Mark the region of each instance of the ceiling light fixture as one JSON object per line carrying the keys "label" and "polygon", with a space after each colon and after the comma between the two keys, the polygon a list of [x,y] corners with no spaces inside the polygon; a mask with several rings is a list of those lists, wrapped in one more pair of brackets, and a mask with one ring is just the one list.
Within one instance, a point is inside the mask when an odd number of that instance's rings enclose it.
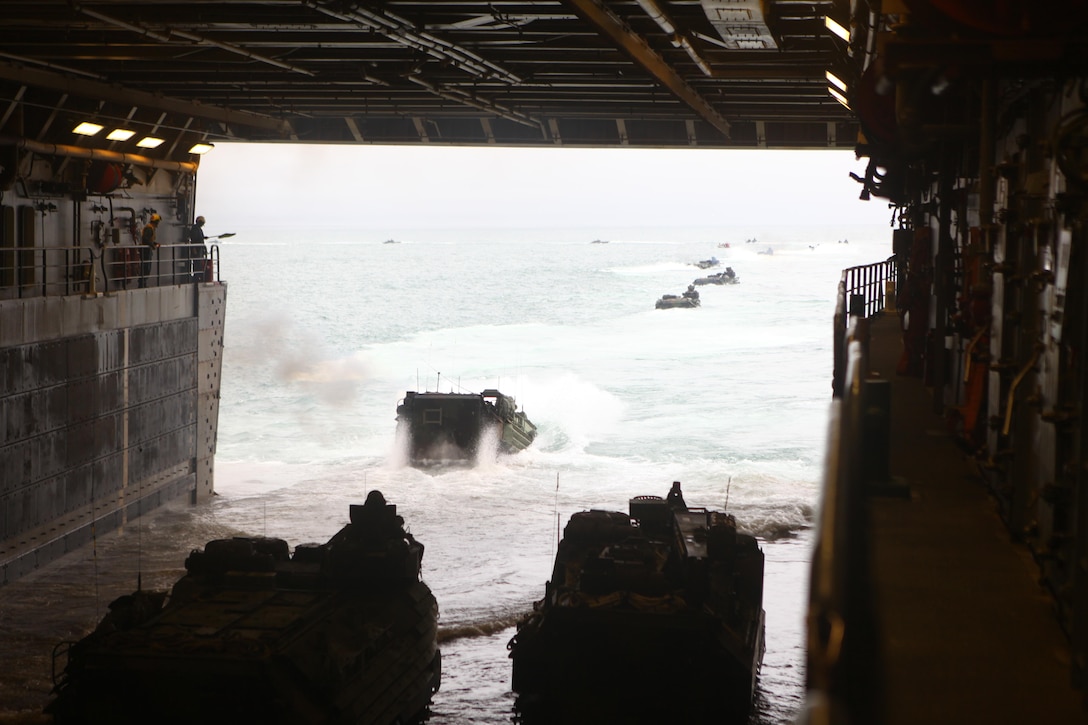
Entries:
{"label": "ceiling light fixture", "polygon": [[825,16],[825,27],[830,31],[848,43],[850,42],[851,33],[847,28],[840,24],[829,16]]}
{"label": "ceiling light fixture", "polygon": [[202,155],[210,151],[214,148],[214,144],[199,142],[193,145],[189,150],[190,154]]}
{"label": "ceiling light fixture", "polygon": [[826,80],[840,90],[844,94],[848,92],[848,86],[844,81],[832,72],[829,70],[825,72]]}
{"label": "ceiling light fixture", "polygon": [[137,142],[138,147],[151,149],[156,148],[164,142],[165,139],[148,136]]}
{"label": "ceiling light fixture", "polygon": [[829,94],[848,110],[852,110],[845,95],[833,87],[829,86],[828,89]]}
{"label": "ceiling light fixture", "polygon": [[72,129],[74,133],[87,136],[93,136],[99,133],[104,127],[101,125],[90,122],[82,122]]}
{"label": "ceiling light fixture", "polygon": [[118,128],[111,131],[106,137],[108,140],[115,141],[126,141],[135,135],[135,131],[119,128]]}

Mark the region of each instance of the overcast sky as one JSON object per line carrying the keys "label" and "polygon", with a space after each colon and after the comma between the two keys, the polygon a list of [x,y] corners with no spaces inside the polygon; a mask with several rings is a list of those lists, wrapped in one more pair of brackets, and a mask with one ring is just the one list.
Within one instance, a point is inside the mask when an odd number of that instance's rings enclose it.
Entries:
{"label": "overcast sky", "polygon": [[892,215],[885,200],[859,201],[860,186],[848,173],[862,174],[866,159],[856,160],[852,151],[759,151],[620,149],[442,147],[410,146],[239,144],[220,143],[201,160],[196,212],[208,217],[208,230],[256,228],[281,225],[366,228],[543,228],[747,226],[765,224],[862,225],[887,224]]}

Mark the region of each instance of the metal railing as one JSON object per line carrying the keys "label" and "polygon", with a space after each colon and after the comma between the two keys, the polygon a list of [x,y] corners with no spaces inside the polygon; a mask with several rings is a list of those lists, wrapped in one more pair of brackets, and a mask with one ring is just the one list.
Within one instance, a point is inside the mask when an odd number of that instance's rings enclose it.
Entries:
{"label": "metal railing", "polygon": [[886,306],[894,307],[894,293],[897,283],[897,268],[894,256],[882,262],[849,268],[843,270],[839,288],[839,301],[843,308],[851,314],[858,315],[866,318],[882,312]]}
{"label": "metal railing", "polygon": [[865,501],[870,485],[888,477],[887,411],[890,389],[887,382],[869,377],[869,318],[894,309],[898,268],[895,255],[884,262],[844,269],[839,285],[834,324],[834,360],[832,412],[814,551],[811,565],[809,605],[807,619],[807,704],[798,724],[827,723],[876,723],[882,706],[880,687],[881,656],[876,634],[869,563],[870,545]]}
{"label": "metal railing", "polygon": [[834,353],[832,390],[835,397],[840,397],[844,389],[847,362],[846,348],[841,342],[846,338],[849,315],[866,319],[882,312],[895,309],[895,295],[898,285],[897,258],[893,256],[882,262],[844,269],[838,288],[836,310],[833,323],[833,349]]}
{"label": "metal railing", "polygon": [[211,245],[207,257],[201,249],[196,257],[191,256],[191,245],[161,245],[156,249],[135,245],[108,245],[104,247],[0,247],[0,299],[9,299],[95,293],[162,286],[219,281],[219,245]]}
{"label": "metal railing", "polygon": [[865,496],[871,471],[866,468],[865,450],[870,438],[866,430],[872,425],[873,381],[868,380],[867,318],[850,314],[835,348],[845,362],[841,393],[833,400],[815,546],[811,563],[807,631],[807,705],[797,725],[813,725],[817,723],[878,723],[881,705],[880,682],[881,659],[874,616],[869,561],[870,546]]}

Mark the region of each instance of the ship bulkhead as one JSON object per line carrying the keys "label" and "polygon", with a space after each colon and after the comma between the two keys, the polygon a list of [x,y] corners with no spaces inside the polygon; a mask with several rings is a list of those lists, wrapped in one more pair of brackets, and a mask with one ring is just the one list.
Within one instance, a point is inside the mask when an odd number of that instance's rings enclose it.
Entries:
{"label": "ship bulkhead", "polygon": [[[199,501],[212,495],[227,288],[214,265],[207,274],[194,274],[196,261],[183,241],[194,216],[196,162],[172,161],[8,138],[0,140],[3,155],[0,206],[0,364],[5,380],[0,389],[0,414],[4,435],[0,447],[0,585],[7,583],[103,534],[172,500]],[[157,215],[157,249],[140,244],[142,230]]]}
{"label": "ship bulkhead", "polygon": [[[843,272],[835,337],[835,402],[812,580],[807,671],[813,722],[958,722],[955,707],[972,711],[969,719],[993,722],[1082,722],[1088,684],[1088,488],[1085,474],[1088,324],[1088,99],[1084,47],[1088,10],[1083,2],[980,4],[933,2],[926,12],[900,14],[870,2],[849,18],[851,54],[843,59],[850,100],[862,131],[856,151],[868,164],[859,180],[862,199],[884,202],[892,209],[891,258]],[[991,496],[970,544],[980,540],[978,566],[965,567],[975,552],[960,543],[970,522],[954,508],[974,489],[957,487],[968,478]],[[996,552],[1025,553],[1024,580],[1037,588],[1018,600],[1018,578],[1001,579]],[[933,456],[927,441],[948,437],[960,455]],[[990,626],[989,611],[1016,612],[1015,624]],[[983,516],[993,513],[1008,535],[991,539]],[[907,628],[922,612],[934,614],[931,627]],[[917,412],[897,390],[920,392]],[[955,597],[962,591],[975,591],[971,608]],[[886,337],[894,341],[890,364],[883,363]],[[948,693],[928,699],[938,678]],[[1056,621],[1064,640],[1046,640]],[[1046,601],[1042,617],[1026,606]],[[922,509],[935,515],[910,520]],[[1046,667],[1061,660],[1060,674]],[[996,681],[1008,670],[1011,683]]]}

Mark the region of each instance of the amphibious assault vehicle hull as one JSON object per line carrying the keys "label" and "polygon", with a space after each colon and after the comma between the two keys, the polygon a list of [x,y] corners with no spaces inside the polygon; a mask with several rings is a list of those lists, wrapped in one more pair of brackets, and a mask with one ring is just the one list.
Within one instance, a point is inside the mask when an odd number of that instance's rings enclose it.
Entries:
{"label": "amphibious assault vehicle hull", "polygon": [[247,538],[213,541],[185,561],[188,572],[169,593],[140,591],[117,600],[96,631],[81,641],[58,649],[68,660],[56,682],[56,698],[48,708],[57,723],[197,723],[201,722],[324,723],[406,723],[421,719],[442,678],[437,639],[437,602],[418,574],[423,546],[401,532],[392,506],[385,506],[371,522],[365,506],[352,506],[352,522],[324,545],[299,545],[291,557],[283,539]]}
{"label": "amphibious assault vehicle hull", "polygon": [[528,720],[552,722],[746,722],[764,649],[764,615],[762,607],[763,555],[753,537],[738,533],[732,515],[671,505],[652,495],[631,499],[630,514],[594,510],[574,515],[566,527],[546,592],[509,644],[513,666],[512,687],[519,694],[518,707]]}
{"label": "amphibious assault vehicle hull", "polygon": [[738,284],[740,279],[735,273],[723,272],[716,274],[710,275],[693,280],[693,285],[698,286],[715,285]]}
{"label": "amphibious assault vehicle hull", "polygon": [[655,304],[655,309],[686,308],[692,308],[700,306],[700,300],[696,297],[688,297],[673,295],[665,295],[659,298]]}
{"label": "amphibious assault vehicle hull", "polygon": [[397,408],[398,434],[406,439],[409,461],[414,464],[424,464],[448,461],[469,461],[475,459],[488,437],[492,435],[497,452],[515,453],[529,446],[537,435],[536,427],[522,411],[517,410],[514,398],[489,388],[480,394],[466,393],[408,392]]}

